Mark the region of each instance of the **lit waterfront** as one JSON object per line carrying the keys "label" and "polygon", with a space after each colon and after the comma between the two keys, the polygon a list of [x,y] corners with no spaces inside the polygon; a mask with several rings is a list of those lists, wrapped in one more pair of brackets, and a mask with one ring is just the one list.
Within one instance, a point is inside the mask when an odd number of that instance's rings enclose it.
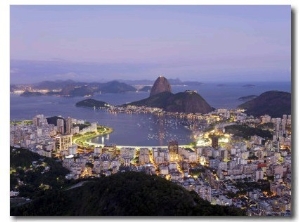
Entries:
{"label": "lit waterfront", "polygon": [[[194,140],[194,134],[182,125],[178,125],[174,130],[170,124],[163,127],[159,127],[154,122],[151,114],[127,114],[123,113],[113,114],[100,110],[96,110],[85,108],[79,108],[75,106],[75,103],[84,99],[80,97],[58,97],[52,96],[30,97],[21,97],[18,95],[10,94],[10,115],[11,121],[18,120],[30,119],[35,115],[42,113],[48,117],[60,115],[64,117],[72,116],[73,118],[82,119],[91,122],[96,122],[101,125],[105,125],[114,129],[114,133],[110,134],[109,140],[105,140],[105,143],[110,143],[139,146],[142,145],[153,146],[160,145],[167,145],[168,141],[173,139],[175,134],[178,138],[177,139],[180,144],[188,144]],[[172,86],[172,90],[176,93],[188,89],[196,89],[201,96],[213,107],[218,108],[234,108],[242,102],[237,99],[240,97],[255,94],[257,95],[268,90],[279,90],[291,92],[291,84],[288,82],[261,82],[263,83],[256,82],[252,88],[242,87],[245,83],[227,83],[221,87],[217,87],[218,83],[206,83],[196,88],[185,86]],[[109,93],[107,94],[95,95],[93,99],[104,101],[114,105],[118,105],[139,100],[148,97],[150,93],[144,92],[139,93],[131,92],[132,93],[116,94]],[[167,139],[160,141],[155,138],[159,135],[162,135],[164,132]],[[101,137],[99,141],[92,141],[90,142],[101,143]]]}

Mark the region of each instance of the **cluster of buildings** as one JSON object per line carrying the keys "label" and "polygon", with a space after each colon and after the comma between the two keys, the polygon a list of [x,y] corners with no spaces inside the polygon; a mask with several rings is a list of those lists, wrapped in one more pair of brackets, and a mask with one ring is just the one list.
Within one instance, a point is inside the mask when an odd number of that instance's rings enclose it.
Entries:
{"label": "cluster of buildings", "polygon": [[32,120],[32,124],[23,124],[22,122],[19,124],[10,124],[10,146],[26,148],[43,156],[51,157],[55,154],[62,156],[77,153],[77,145],[73,143],[72,136],[79,133],[83,134],[87,132],[97,132],[97,123],[92,123],[88,126],[80,130],[79,131],[79,126],[74,126],[74,124],[84,124],[84,120],[79,120],[68,117],[66,120],[62,118],[58,118],[56,124],[48,124],[47,118],[41,114],[35,116]]}
{"label": "cluster of buildings", "polygon": [[[98,177],[102,175],[108,176],[117,172],[132,171],[142,171],[151,175],[158,175],[182,186],[188,190],[194,190],[202,198],[214,204],[239,207],[247,210],[248,216],[265,216],[269,215],[290,216],[292,204],[292,189],[291,182],[292,178],[291,147],[291,115],[285,115],[281,118],[272,118],[267,115],[256,118],[246,115],[240,110],[232,110],[220,109],[202,116],[207,122],[214,123],[212,130],[208,132],[200,134],[198,140],[202,142],[193,147],[181,147],[177,141],[170,141],[167,147],[125,147],[113,145],[96,146],[92,152],[78,153],[76,144],[72,144],[72,125],[75,121],[71,118],[66,120],[68,126],[62,127],[62,121],[55,126],[47,123],[43,115],[39,115],[34,118],[32,125],[11,125],[11,145],[25,147],[42,155],[50,157],[53,151],[59,152],[63,166],[70,170],[70,174],[66,175],[66,179],[76,179],[86,177]],[[226,132],[226,126],[234,124],[246,124],[251,127],[260,125],[267,128],[272,133],[273,137],[267,140],[256,135],[247,140],[235,137]],[[254,184],[269,183],[269,193],[256,186],[241,190],[239,182]],[[201,118],[196,114],[190,114],[189,118]],[[88,130],[94,131],[96,126],[92,124]]]}

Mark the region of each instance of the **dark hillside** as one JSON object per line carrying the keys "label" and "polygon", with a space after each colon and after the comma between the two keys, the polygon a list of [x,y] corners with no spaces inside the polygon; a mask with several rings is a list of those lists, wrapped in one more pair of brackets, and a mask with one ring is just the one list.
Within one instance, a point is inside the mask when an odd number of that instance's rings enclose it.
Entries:
{"label": "dark hillside", "polygon": [[93,99],[88,99],[80,101],[75,104],[78,107],[89,107],[93,108],[93,107],[97,108],[101,108],[109,106],[108,105],[108,103],[101,101],[100,101]]}
{"label": "dark hillside", "polygon": [[199,94],[193,91],[191,91],[187,90],[187,91],[174,94],[170,92],[166,91],[161,93],[156,94],[145,99],[137,101],[127,104],[128,105],[142,106],[155,107],[161,108],[166,111],[171,112],[197,113],[203,113],[203,114],[211,112],[213,109]]}
{"label": "dark hillside", "polygon": [[33,215],[46,216],[55,215],[60,216],[64,215],[69,216],[245,216],[245,212],[239,209],[231,207],[214,206],[198,197],[197,193],[187,191],[182,187],[175,184],[160,177],[147,175],[143,173],[130,172],[118,173],[114,175],[89,182],[82,186],[70,190],[54,192],[26,205],[11,209],[11,215]]}
{"label": "dark hillside", "polygon": [[238,106],[240,108],[246,109],[246,114],[251,115],[258,117],[267,114],[274,118],[280,117],[284,114],[290,115],[291,113],[291,93],[278,91],[269,91],[264,93],[253,99]]}

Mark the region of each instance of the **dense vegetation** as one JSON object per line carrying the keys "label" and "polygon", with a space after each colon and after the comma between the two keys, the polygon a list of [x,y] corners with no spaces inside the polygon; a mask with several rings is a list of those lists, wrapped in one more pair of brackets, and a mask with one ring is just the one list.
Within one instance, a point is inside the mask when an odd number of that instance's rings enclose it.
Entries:
{"label": "dense vegetation", "polygon": [[84,184],[83,186],[68,190],[62,191],[55,191],[26,205],[11,209],[11,215],[28,215],[32,216],[37,215],[41,216],[54,215],[60,216],[64,215],[71,216],[162,216],[245,216],[245,212],[239,209],[233,207],[212,205],[208,202],[201,199],[194,191],[190,192],[178,185],[157,176],[152,176],[136,172],[128,172],[124,173],[118,173],[108,177],[100,178]]}
{"label": "dense vegetation", "polygon": [[98,108],[102,108],[106,107],[107,109],[108,103],[101,101],[100,101],[93,99],[87,99],[85,100],[80,101],[75,104],[78,107],[89,107],[94,108],[92,107]]}
{"label": "dense vegetation", "polygon": [[265,114],[269,115],[274,118],[280,117],[281,119],[283,114],[287,114],[287,115],[291,114],[291,93],[278,91],[268,91],[251,100],[240,105],[239,104],[239,108],[241,108],[246,109],[245,113],[258,117]]}
{"label": "dense vegetation", "polygon": [[245,139],[250,139],[250,137],[256,135],[266,139],[270,139],[272,138],[272,134],[269,130],[265,130],[258,128],[251,127],[247,125],[229,125],[231,126],[226,126],[225,129],[226,133],[232,134],[236,136],[242,137]]}
{"label": "dense vegetation", "polygon": [[10,158],[10,190],[17,190],[20,192],[19,196],[34,199],[43,195],[50,190],[55,190],[60,189],[69,183],[65,180],[65,175],[70,172],[60,164],[56,159],[52,158],[43,157],[37,154],[25,149],[19,148],[16,149],[11,147]]}

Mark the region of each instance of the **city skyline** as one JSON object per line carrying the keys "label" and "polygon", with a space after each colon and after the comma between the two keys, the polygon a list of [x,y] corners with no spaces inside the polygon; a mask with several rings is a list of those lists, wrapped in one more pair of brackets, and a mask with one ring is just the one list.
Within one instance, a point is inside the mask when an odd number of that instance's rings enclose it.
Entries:
{"label": "city skyline", "polygon": [[[178,166],[175,173],[170,153],[171,149],[162,150],[160,146],[147,148],[144,142],[126,147],[126,142],[122,137],[118,143],[118,155],[108,161],[114,166],[127,163],[121,155],[123,151],[137,157],[134,170],[147,164],[157,174],[173,180],[189,190],[192,186],[184,186],[190,176],[199,189],[195,189],[200,197],[214,204],[219,201],[236,206],[247,206],[248,216],[258,215],[263,216],[272,214],[279,217],[279,212],[276,206],[280,203],[281,216],[295,216],[296,178],[292,169],[296,164],[293,160],[295,140],[292,136],[298,123],[292,113],[274,117],[269,113],[255,117],[244,113],[245,110],[233,109],[223,106],[238,98],[256,95],[260,86],[268,92],[267,85],[290,86],[291,99],[291,112],[295,113],[296,75],[295,49],[297,11],[294,5],[81,5],[19,5],[15,3],[7,6],[9,21],[7,27],[11,35],[7,35],[6,47],[2,50],[9,56],[4,60],[9,64],[4,71],[5,77],[9,75],[9,84],[5,83],[6,87],[27,89],[28,85],[44,81],[71,80],[79,82],[108,82],[114,80],[121,80],[136,87],[130,80],[149,80],[154,82],[157,77],[163,76],[170,80],[193,81],[204,83],[195,92],[207,99],[211,99],[215,112],[202,115],[182,115],[182,118],[201,119],[215,126],[215,130],[188,138],[197,140],[193,148],[183,144],[175,161]],[[10,119],[10,132],[4,146],[15,146],[10,151],[10,158],[5,158],[10,173],[8,180],[18,175],[12,172],[12,154],[24,148],[44,156],[75,154],[82,159],[92,159],[96,154],[100,159],[93,163],[94,172],[86,167],[76,177],[94,176],[101,173],[108,176],[119,171],[111,168],[109,173],[102,169],[107,154],[98,146],[87,157],[82,138],[76,139],[73,144],[55,147],[66,143],[56,138],[68,138],[78,133],[79,127],[71,127],[75,123],[90,123],[97,128],[98,120],[104,127],[104,131],[119,133],[129,140],[144,138],[148,140],[158,140],[154,132],[154,123],[145,124],[150,128],[140,129],[143,118],[130,125],[126,121],[132,121],[132,116],[162,111],[150,108],[129,107],[127,111],[114,109],[112,113],[102,112],[110,116],[99,119],[100,110],[77,108],[73,103],[78,97],[49,96],[25,98],[19,95],[20,89],[18,93],[11,92],[9,102],[11,107],[3,119]],[[267,139],[257,135],[237,141],[224,128],[233,124],[259,130],[261,126],[273,125],[268,130],[272,135]],[[249,179],[257,184],[269,180],[268,192],[255,188],[255,192],[246,192],[247,200],[242,196],[237,198],[224,198],[229,190],[233,191],[237,185],[234,181],[242,181],[248,183]],[[189,161],[192,170],[195,162],[206,172],[197,178],[183,172],[187,166],[176,162],[182,158]],[[102,92],[97,98],[116,98],[116,101],[130,101],[127,93],[111,94]],[[61,121],[58,127],[47,123],[46,118],[57,114],[69,120],[68,126]],[[76,163],[65,161],[62,166],[78,171]],[[102,137],[98,145],[105,146],[104,141],[113,141],[113,134],[109,139]],[[25,196],[22,192],[10,189],[10,195]],[[99,133],[90,126],[80,132]],[[113,119],[121,126],[106,128]],[[220,134],[221,140],[214,141],[209,135]],[[33,172],[36,168],[33,163],[26,171]],[[125,132],[136,132],[131,139]],[[215,186],[220,180],[226,188]],[[119,121],[111,117],[123,116]],[[43,172],[56,173],[46,168]],[[62,178],[68,179],[73,175],[69,174]],[[49,181],[41,187],[46,189]],[[131,93],[139,98],[140,93]],[[216,169],[210,172],[207,166]],[[13,84],[25,84],[22,86],[13,86]],[[209,191],[210,195],[206,195],[204,189]],[[36,92],[33,86],[29,91]],[[210,184],[202,186],[208,180]],[[214,125],[214,120],[221,125]],[[267,98],[266,104],[272,100]],[[140,132],[145,133],[145,138]],[[182,126],[184,130],[189,128]]]}
{"label": "city skyline", "polygon": [[235,81],[291,81],[291,7],[287,5],[275,6],[224,6],[218,5],[210,6],[198,5],[190,6],[186,5],[150,6],[106,6],[102,5],[78,6],[29,6],[16,5],[10,7],[10,57],[11,61],[10,74],[11,83],[32,83],[45,80],[70,79],[77,81],[94,81],[120,79],[148,79],[152,80],[161,75],[171,78],[178,78],[182,80],[209,81],[217,80],[226,82]]}

